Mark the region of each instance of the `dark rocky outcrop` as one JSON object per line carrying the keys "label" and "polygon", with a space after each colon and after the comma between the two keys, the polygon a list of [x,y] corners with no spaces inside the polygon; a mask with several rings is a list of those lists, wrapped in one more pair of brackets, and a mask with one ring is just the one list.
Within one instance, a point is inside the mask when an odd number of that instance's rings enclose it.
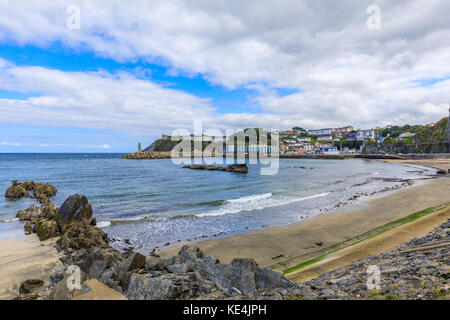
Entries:
{"label": "dark rocky outcrop", "polygon": [[98,248],[107,248],[109,241],[107,234],[100,229],[89,224],[82,222],[72,222],[71,224],[67,224],[63,225],[63,229],[60,229],[62,234],[60,239],[58,239],[57,243],[61,249],[70,252],[77,250],[83,249]]}
{"label": "dark rocky outcrop", "polygon": [[[5,193],[5,197],[9,199],[19,199],[25,197],[31,197],[36,199],[42,204],[48,203],[50,202],[49,198],[55,195],[57,191],[53,185],[49,184],[31,181],[19,182],[18,180],[14,180],[12,186],[7,189]],[[32,195],[30,195],[29,191],[32,191]]]}
{"label": "dark rocky outcrop", "polygon": [[5,197],[11,199],[19,199],[24,197],[28,197],[29,195],[26,189],[21,183],[16,180],[14,180],[13,183],[13,185],[7,189],[5,193]]}
{"label": "dark rocky outcrop", "polygon": [[194,164],[190,165],[186,165],[182,167],[197,170],[214,170],[231,172],[242,173],[248,173],[248,168],[246,164],[233,164],[226,166],[205,165],[198,164]]}
{"label": "dark rocky outcrop", "polygon": [[57,218],[58,226],[63,230],[67,229],[72,223],[76,223],[80,222],[88,225],[92,224],[94,221],[92,214],[93,213],[92,208],[88,201],[87,197],[80,195],[76,194],[68,197],[64,202],[60,208]]}
{"label": "dark rocky outcrop", "polygon": [[36,224],[35,225],[35,230],[40,240],[42,241],[59,236],[60,232],[57,224],[56,221],[52,220],[38,220]]}

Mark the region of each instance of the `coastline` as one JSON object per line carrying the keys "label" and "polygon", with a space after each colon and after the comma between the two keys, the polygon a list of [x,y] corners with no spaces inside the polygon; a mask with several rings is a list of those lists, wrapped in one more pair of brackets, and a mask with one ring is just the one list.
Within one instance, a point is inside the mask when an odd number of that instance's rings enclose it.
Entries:
{"label": "coastline", "polygon": [[[450,180],[447,176],[424,181],[383,195],[374,199],[358,201],[356,206],[342,208],[319,215],[302,222],[282,227],[273,227],[268,229],[233,235],[221,238],[189,243],[191,247],[199,246],[203,250],[226,263],[237,257],[255,259],[260,266],[270,267],[281,272],[324,254],[321,250],[353,239],[366,232],[398,219],[403,218],[413,213],[450,202],[448,191],[450,187]],[[6,239],[0,240],[0,271],[7,275],[0,283],[0,299],[13,298],[17,293],[20,282],[32,278],[47,279],[52,269],[61,265],[57,251],[52,244],[55,239],[40,242],[34,234],[22,238]],[[444,220],[434,220],[425,227],[410,231],[406,237],[396,242],[378,243],[376,251],[362,250],[362,257],[389,250],[414,237],[422,236]],[[91,286],[93,290],[79,297],[79,299],[121,299],[125,298],[94,280]],[[163,257],[176,256],[180,248],[173,247],[160,252]],[[352,244],[338,248],[339,254],[355,248]],[[302,278],[294,275],[287,277],[295,281],[309,279],[308,277]],[[351,259],[344,259],[344,263],[352,263]],[[320,275],[320,271],[313,274],[313,278]],[[424,220],[420,219],[415,224],[419,224]],[[393,230],[402,230],[396,226]],[[328,262],[328,258],[320,263]],[[368,243],[364,240],[362,246]]]}
{"label": "coastline", "polygon": [[[337,209],[295,224],[279,227],[274,227],[216,239],[210,239],[188,244],[194,246],[198,246],[223,261],[228,262],[236,256],[254,258],[260,265],[268,266],[280,271],[285,270],[320,255],[320,250],[335,244],[344,243],[348,240],[390,222],[407,216],[416,212],[448,203],[450,199],[448,192],[450,188],[450,178],[440,177],[409,186],[370,200],[359,201],[356,206]],[[161,251],[161,256],[166,257],[178,252],[180,246],[175,246]]]}

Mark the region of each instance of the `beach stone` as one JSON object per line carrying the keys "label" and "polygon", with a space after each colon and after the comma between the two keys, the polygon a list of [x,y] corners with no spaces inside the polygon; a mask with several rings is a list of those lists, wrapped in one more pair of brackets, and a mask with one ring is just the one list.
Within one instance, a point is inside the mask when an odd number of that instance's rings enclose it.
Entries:
{"label": "beach stone", "polygon": [[7,189],[5,193],[5,197],[11,199],[19,199],[23,197],[28,197],[29,195],[27,191],[22,185],[21,183],[15,180],[13,183],[13,185]]}
{"label": "beach stone", "polygon": [[76,194],[68,197],[64,202],[60,208],[57,217],[58,224],[60,228],[65,229],[67,224],[74,222],[82,222],[87,224],[91,224],[92,220],[92,208],[88,201],[87,197],[80,195]]}
{"label": "beach stone", "polygon": [[146,257],[143,255],[137,252],[135,253],[134,253],[129,257],[128,258],[125,263],[126,263],[126,271],[130,272],[134,270],[144,268],[145,266],[146,261]]}
{"label": "beach stone", "polygon": [[19,291],[20,294],[27,294],[32,292],[44,286],[44,281],[39,279],[31,279],[24,281],[20,284]]}
{"label": "beach stone", "polygon": [[80,267],[80,269],[87,273],[89,277],[94,278],[99,278],[106,269],[118,269],[123,261],[123,256],[120,252],[116,250],[111,248],[105,249],[100,249],[98,248],[91,251],[84,256],[80,257],[82,261],[77,263]]}
{"label": "beach stone", "polygon": [[35,225],[35,229],[38,236],[41,241],[42,241],[55,237],[59,235],[59,229],[57,223],[53,220],[39,220]]}

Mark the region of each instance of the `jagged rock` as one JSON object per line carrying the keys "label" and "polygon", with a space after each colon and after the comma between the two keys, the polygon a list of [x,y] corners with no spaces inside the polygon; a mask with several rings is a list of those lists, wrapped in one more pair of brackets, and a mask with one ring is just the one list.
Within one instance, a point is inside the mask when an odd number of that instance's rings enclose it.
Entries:
{"label": "jagged rock", "polygon": [[44,219],[52,219],[58,214],[59,210],[60,209],[55,208],[55,206],[54,202],[48,202],[50,203],[42,204],[40,210],[39,218]]}
{"label": "jagged rock", "polygon": [[42,195],[46,197],[51,197],[55,195],[57,191],[57,190],[53,185],[49,184],[42,183],[38,182],[34,182],[32,188],[34,196],[37,197],[40,195]]}
{"label": "jagged rock", "polygon": [[177,274],[164,274],[157,278],[149,277],[148,275],[136,274],[134,272],[131,276],[126,294],[127,297],[132,300],[162,300],[185,299],[191,298],[196,296],[197,289],[200,278],[197,273]]}
{"label": "jagged rock", "polygon": [[214,258],[205,254],[197,248],[193,249],[183,245],[179,254],[182,262],[199,271],[202,276],[217,283],[223,287],[231,291],[233,287],[236,288],[245,295],[252,295],[259,289],[286,288],[291,288],[296,285],[275,271],[266,268],[258,267],[257,263],[252,259],[235,259],[229,264],[224,264],[220,263]]}
{"label": "jagged rock", "polygon": [[64,224],[64,229],[62,229],[62,236],[57,242],[61,249],[71,251],[83,249],[98,248],[108,248],[109,238],[108,240],[107,234],[98,228],[84,223],[85,222],[73,222],[70,224]]}
{"label": "jagged rock", "polygon": [[17,199],[24,197],[30,197],[28,191],[33,191],[33,198],[35,198],[41,203],[45,203],[50,202],[48,198],[55,195],[57,191],[55,187],[50,184],[43,183],[31,181],[20,182],[14,179],[13,185],[6,190],[5,195],[6,198]]}
{"label": "jagged rock", "polygon": [[24,225],[24,230],[26,235],[27,235],[31,234],[33,229],[33,225],[29,222],[27,221]]}
{"label": "jagged rock", "polygon": [[30,207],[24,210],[19,210],[16,216],[21,221],[33,221],[32,223],[34,224],[37,220],[39,217],[39,215],[38,208],[37,208],[33,205],[30,206]]}
{"label": "jagged rock", "polygon": [[27,294],[32,292],[44,286],[44,281],[39,279],[32,279],[24,281],[20,284],[19,293],[22,294]]}
{"label": "jagged rock", "polygon": [[[66,268],[60,274],[58,271],[58,276],[59,280],[52,287],[48,298],[51,300],[69,300],[78,295],[86,293],[92,290],[89,286],[83,283],[87,278],[86,273],[81,270],[80,271],[78,280],[73,268],[72,269]],[[79,281],[79,283],[75,283],[75,281]]]}
{"label": "jagged rock", "polygon": [[68,197],[60,208],[57,217],[57,221],[60,228],[64,231],[71,224],[76,222],[80,222],[90,225],[92,222],[92,208],[88,201],[87,197],[80,195],[76,194]]}
{"label": "jagged rock", "polygon": [[60,234],[59,229],[57,223],[53,220],[40,220],[36,222],[35,228],[36,232],[40,240],[43,241],[57,236]]}
{"label": "jagged rock", "polygon": [[21,183],[16,180],[12,183],[14,184],[6,190],[5,195],[6,198],[15,199],[19,199],[23,197],[28,197],[29,195],[27,191],[22,185]]}
{"label": "jagged rock", "polygon": [[137,252],[135,253],[134,253],[129,257],[127,258],[126,265],[126,271],[130,272],[134,270],[140,269],[145,267],[146,259],[146,257],[141,254]]}

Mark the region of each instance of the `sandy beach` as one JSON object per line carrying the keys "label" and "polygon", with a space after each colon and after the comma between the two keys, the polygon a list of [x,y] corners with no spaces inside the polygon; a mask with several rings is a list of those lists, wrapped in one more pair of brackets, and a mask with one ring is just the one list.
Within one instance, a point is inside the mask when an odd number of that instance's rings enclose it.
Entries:
{"label": "sandy beach", "polygon": [[[270,266],[278,270],[283,271],[300,263],[320,255],[320,250],[333,245],[341,243],[387,223],[404,217],[413,213],[450,202],[450,179],[445,177],[420,182],[394,192],[390,192],[383,197],[361,202],[356,206],[339,210],[318,216],[297,224],[234,235],[223,238],[207,240],[191,244],[193,246],[198,246],[203,250],[225,262],[229,262],[236,257],[253,257],[261,266]],[[161,256],[170,256],[176,254],[181,247],[172,247],[163,251]],[[440,166],[448,166],[449,160],[440,162]],[[423,160],[422,165],[427,164]]]}
{"label": "sandy beach", "polygon": [[22,238],[6,239],[0,240],[0,275],[0,299],[11,299],[17,296],[19,291],[20,282],[30,279],[40,279],[46,281],[50,273],[54,268],[62,265],[59,259],[59,255],[57,251],[52,245],[53,240],[48,240],[44,242],[40,242],[36,234],[32,234]]}
{"label": "sandy beach", "polygon": [[[448,208],[420,219],[410,224],[396,228],[376,238],[376,242],[364,241],[357,245],[348,246],[348,241],[354,241],[359,236],[393,221],[422,210],[450,203],[450,177],[444,176],[439,178],[421,181],[397,191],[393,191],[371,200],[361,201],[352,206],[317,216],[297,224],[281,227],[277,227],[193,243],[189,246],[199,246],[202,250],[226,263],[237,257],[253,258],[262,266],[268,266],[280,271],[284,271],[301,263],[324,254],[324,250],[334,245],[334,249],[346,248],[321,261],[319,265],[311,266],[289,276],[294,280],[305,280],[346,264],[362,257],[393,249],[411,238],[425,234],[448,218]],[[0,281],[0,299],[10,299],[16,297],[21,282],[28,279],[41,279],[46,281],[50,271],[61,264],[58,253],[52,244],[55,240],[40,241],[35,234],[19,238],[0,240],[0,271],[3,275]],[[125,297],[95,280],[90,280],[89,285],[94,290],[76,298],[79,299],[124,299]],[[164,257],[176,255],[181,247],[172,247],[160,253]],[[449,161],[433,161],[433,167],[448,168]]]}

